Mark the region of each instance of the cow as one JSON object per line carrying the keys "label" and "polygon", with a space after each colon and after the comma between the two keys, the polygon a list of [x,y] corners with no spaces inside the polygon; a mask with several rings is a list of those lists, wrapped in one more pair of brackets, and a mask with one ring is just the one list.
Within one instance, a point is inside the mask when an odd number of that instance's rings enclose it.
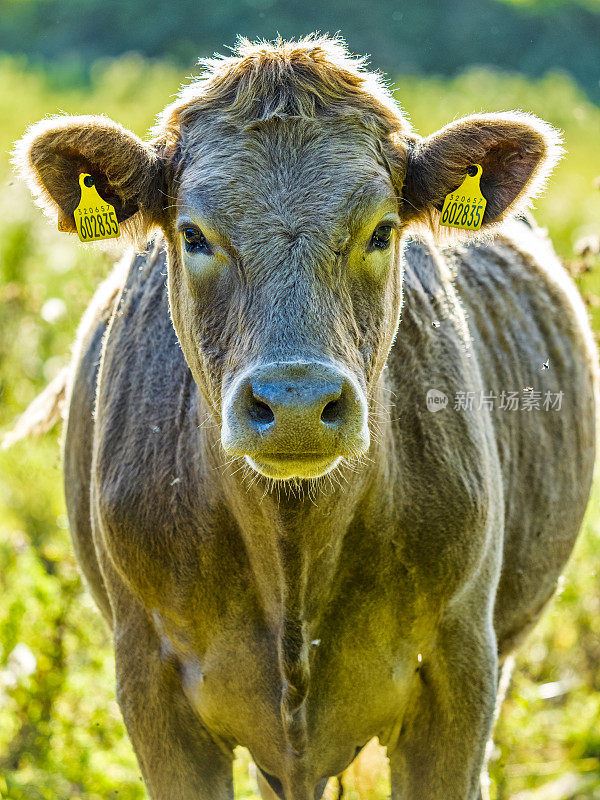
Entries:
{"label": "cow", "polygon": [[[548,123],[522,112],[479,114],[455,120],[427,138],[416,134],[380,76],[349,54],[340,40],[314,36],[297,41],[241,42],[230,57],[215,57],[164,111],[146,141],[103,116],[58,116],[34,124],[16,147],[16,165],[41,205],[64,231],[74,232],[81,176],[88,174],[137,246],[101,287],[80,324],[71,371],[63,386],[68,406],[64,447],[65,491],[74,548],[92,594],[113,632],[118,700],[151,800],[225,800],[233,798],[232,759],[235,746],[247,747],[258,768],[262,798],[320,799],[328,779],[341,773],[374,736],[388,749],[393,800],[476,800],[503,670],[552,595],[581,525],[592,481],[595,436],[596,354],[584,307],[544,233],[525,211],[561,155],[560,135]],[[481,192],[486,201],[481,234],[440,233],[441,208],[475,164],[481,167]]]}

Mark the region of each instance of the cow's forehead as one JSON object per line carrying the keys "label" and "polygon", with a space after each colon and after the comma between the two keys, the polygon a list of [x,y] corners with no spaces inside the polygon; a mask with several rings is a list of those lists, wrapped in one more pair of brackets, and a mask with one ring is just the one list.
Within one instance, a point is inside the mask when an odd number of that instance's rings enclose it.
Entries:
{"label": "cow's forehead", "polygon": [[239,234],[262,227],[279,228],[293,235],[303,232],[334,230],[358,224],[378,206],[395,204],[395,191],[389,174],[372,137],[358,126],[321,125],[313,126],[288,121],[250,130],[208,135],[188,146],[178,194],[178,207],[181,212],[207,219],[216,228],[234,229]]}

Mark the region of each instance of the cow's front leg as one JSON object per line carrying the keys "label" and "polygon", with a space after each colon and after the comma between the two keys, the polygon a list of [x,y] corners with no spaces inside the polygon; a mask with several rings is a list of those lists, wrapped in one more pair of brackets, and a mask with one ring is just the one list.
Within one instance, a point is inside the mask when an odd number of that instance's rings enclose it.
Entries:
{"label": "cow's front leg", "polygon": [[477,626],[474,620],[453,621],[444,625],[430,653],[423,653],[412,698],[408,707],[398,742],[390,757],[392,788],[392,800],[475,800],[480,797],[479,782],[486,745],[492,726],[497,684],[497,659],[495,638],[490,625]]}
{"label": "cow's front leg", "polygon": [[232,762],[233,754],[226,746],[213,740],[191,707],[182,689],[176,662],[161,655],[160,642],[145,613],[141,610],[128,616],[127,621],[115,626],[115,644],[118,699],[128,732],[133,744],[151,800],[233,800]]}

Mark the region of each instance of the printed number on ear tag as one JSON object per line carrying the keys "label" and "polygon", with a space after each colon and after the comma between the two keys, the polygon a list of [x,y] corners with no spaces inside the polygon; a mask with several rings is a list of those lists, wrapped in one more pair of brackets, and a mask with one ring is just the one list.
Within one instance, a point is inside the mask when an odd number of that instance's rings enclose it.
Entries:
{"label": "printed number on ear tag", "polygon": [[120,236],[119,225],[114,207],[100,197],[95,186],[94,178],[90,175],[84,173],[79,175],[79,182],[81,190],[81,199],[74,213],[75,223],[79,237],[82,242],[96,241]]}
{"label": "printed number on ear tag", "polygon": [[[460,187],[446,196],[441,214],[440,224],[444,226],[468,230],[480,230],[487,201],[482,195],[480,187],[480,179],[482,172],[482,166],[475,164],[468,168],[466,177]],[[474,170],[474,174],[468,174]]]}

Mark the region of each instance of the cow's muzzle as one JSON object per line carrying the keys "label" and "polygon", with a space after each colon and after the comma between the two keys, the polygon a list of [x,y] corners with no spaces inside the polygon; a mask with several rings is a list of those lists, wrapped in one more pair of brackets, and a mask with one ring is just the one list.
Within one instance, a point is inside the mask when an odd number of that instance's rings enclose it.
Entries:
{"label": "cow's muzzle", "polygon": [[223,406],[222,445],[229,455],[245,457],[253,468],[267,477],[279,479],[302,478],[316,478],[329,472],[344,458],[358,458],[369,448],[368,412],[364,393],[354,379],[335,365],[319,362],[299,362],[268,363],[254,368],[235,381],[225,396]]}

